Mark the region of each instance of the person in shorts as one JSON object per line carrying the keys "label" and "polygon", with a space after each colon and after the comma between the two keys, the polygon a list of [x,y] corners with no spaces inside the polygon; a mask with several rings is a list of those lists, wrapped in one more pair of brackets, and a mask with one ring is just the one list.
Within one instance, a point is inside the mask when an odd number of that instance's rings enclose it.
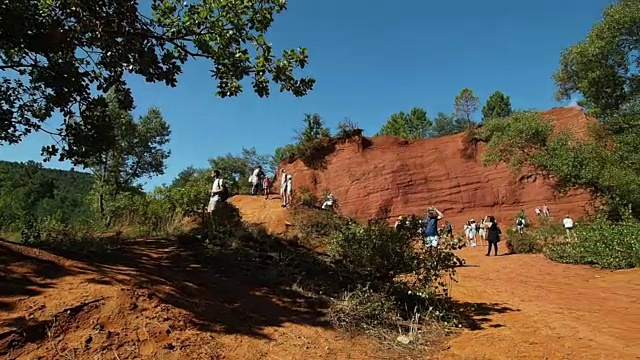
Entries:
{"label": "person in shorts", "polygon": [[427,211],[427,215],[424,219],[424,240],[425,246],[430,247],[437,247],[439,243],[438,225],[438,221],[442,219],[445,216],[438,209],[434,207],[430,207]]}
{"label": "person in shorts", "polygon": [[573,219],[568,215],[567,214],[563,220],[563,225],[566,231],[567,237],[570,240],[575,240],[575,235],[573,231],[574,225]]}

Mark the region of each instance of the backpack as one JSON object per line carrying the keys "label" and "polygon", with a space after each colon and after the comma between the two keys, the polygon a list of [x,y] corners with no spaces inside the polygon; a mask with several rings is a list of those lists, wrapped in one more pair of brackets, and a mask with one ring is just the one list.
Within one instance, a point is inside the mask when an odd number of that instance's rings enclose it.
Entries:
{"label": "backpack", "polygon": [[[220,193],[219,194],[221,200],[223,201],[227,201],[227,198],[228,200],[230,194],[229,191],[227,184],[222,180],[224,179],[217,179],[217,181],[223,181],[221,185],[222,189],[222,192]],[[219,185],[221,184],[219,183],[218,183]]]}
{"label": "backpack", "polygon": [[447,223],[446,230],[447,232],[451,233],[453,230],[453,228],[450,222],[448,225]]}

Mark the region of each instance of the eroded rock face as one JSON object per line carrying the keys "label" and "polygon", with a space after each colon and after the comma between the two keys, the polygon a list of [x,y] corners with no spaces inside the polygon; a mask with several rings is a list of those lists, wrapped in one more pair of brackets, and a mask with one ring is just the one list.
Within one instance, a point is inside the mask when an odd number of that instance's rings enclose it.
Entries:
{"label": "eroded rock face", "polygon": [[[335,196],[342,214],[364,220],[381,216],[381,209],[390,209],[389,221],[393,221],[398,215],[424,214],[427,207],[434,206],[443,212],[446,218],[459,230],[469,218],[478,220],[489,214],[496,216],[498,221],[512,227],[514,215],[522,208],[531,219],[535,217],[534,208],[547,203],[552,217],[559,220],[567,214],[575,218],[582,216],[589,197],[585,192],[576,192],[560,198],[554,195],[548,182],[536,176],[525,173],[515,175],[505,166],[483,167],[481,161],[484,145],[480,144],[476,150],[476,157],[470,156],[474,150],[464,143],[464,133],[440,138],[410,141],[388,136],[365,139],[353,139],[337,146],[335,151],[327,157],[321,169],[314,170],[299,160],[282,167],[293,176],[294,191],[299,193],[303,186],[321,197],[324,191],[331,191]],[[594,119],[586,117],[580,108],[559,108],[546,111],[545,115],[556,122],[556,128],[570,128],[580,132]]]}

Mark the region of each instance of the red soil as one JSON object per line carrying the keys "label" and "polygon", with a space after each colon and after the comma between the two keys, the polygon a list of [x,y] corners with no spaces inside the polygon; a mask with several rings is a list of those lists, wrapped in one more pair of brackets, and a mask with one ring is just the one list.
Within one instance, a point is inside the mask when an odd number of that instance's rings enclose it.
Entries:
{"label": "red soil", "polygon": [[73,260],[0,240],[0,358],[9,359],[173,359],[370,359],[379,349],[370,342],[361,338],[350,339],[330,327],[322,309],[306,296],[287,287],[276,286],[269,280],[269,269],[258,263],[236,261],[234,257],[225,255],[208,265],[173,241],[160,239],[131,241],[111,256],[100,256],[89,261],[85,256],[69,255],[78,259]]}
{"label": "red soil", "polygon": [[[64,257],[0,240],[0,358],[7,359],[313,359],[412,359],[394,352],[383,351],[371,341],[364,338],[349,338],[329,326],[322,306],[299,290],[273,282],[271,272],[280,265],[259,260],[242,261],[233,254],[222,254],[208,263],[175,241],[159,239],[130,241],[112,254],[91,257],[71,254]],[[496,257],[482,257],[484,249],[474,248],[460,252],[470,266],[459,269],[459,282],[453,286],[453,296],[469,306],[472,326],[450,341],[438,355],[423,357],[447,360],[470,359],[636,359],[640,351],[636,336],[640,331],[640,270],[614,272],[553,263],[540,256],[515,255]],[[289,221],[288,210],[279,208],[278,201],[238,196],[231,201],[238,205],[247,222],[260,223],[276,234]]]}
{"label": "red soil", "polygon": [[[495,215],[499,222],[512,222],[519,209],[524,209],[529,217],[534,217],[533,209],[546,203],[552,213],[559,217],[569,214],[577,219],[582,215],[589,196],[581,192],[575,192],[563,197],[555,196],[548,182],[534,175],[524,174],[516,176],[505,166],[483,167],[481,161],[484,145],[479,144],[475,158],[468,159],[463,153],[473,153],[473,149],[465,145],[465,133],[440,138],[410,141],[388,136],[356,139],[337,145],[335,151],[319,162],[317,171],[298,160],[282,167],[294,176],[294,192],[306,187],[320,196],[324,190],[330,190],[335,195],[342,214],[361,219],[370,219],[380,216],[380,209],[390,208],[390,219],[395,219],[398,215],[423,214],[428,206],[435,206],[440,209],[456,228],[461,229],[464,222],[471,218],[478,219],[490,214]],[[555,123],[556,129],[570,129],[580,134],[585,134],[588,124],[595,122],[586,116],[580,108],[555,108],[544,113],[545,117]]]}

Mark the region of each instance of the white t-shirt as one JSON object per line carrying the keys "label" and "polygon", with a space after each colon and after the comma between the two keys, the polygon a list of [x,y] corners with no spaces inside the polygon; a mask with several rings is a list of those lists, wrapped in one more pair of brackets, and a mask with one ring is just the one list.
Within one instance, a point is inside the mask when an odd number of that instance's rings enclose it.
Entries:
{"label": "white t-shirt", "polygon": [[212,191],[212,196],[220,193],[223,191],[223,187],[224,181],[222,178],[217,178],[219,179],[215,179],[213,183],[211,193]]}
{"label": "white t-shirt", "polygon": [[572,219],[570,218],[564,218],[563,220],[563,224],[565,228],[573,228],[574,224]]}
{"label": "white t-shirt", "polygon": [[285,185],[286,179],[287,181],[287,176],[286,172],[283,172],[281,175],[281,187],[284,187]]}

